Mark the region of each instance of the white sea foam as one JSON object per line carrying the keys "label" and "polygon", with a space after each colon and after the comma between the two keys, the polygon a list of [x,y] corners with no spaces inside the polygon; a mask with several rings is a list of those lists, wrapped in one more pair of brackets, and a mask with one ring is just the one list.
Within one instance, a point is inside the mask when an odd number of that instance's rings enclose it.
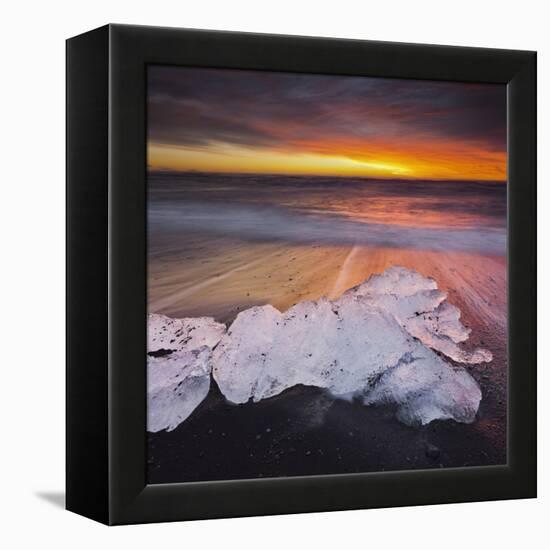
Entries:
{"label": "white sea foam", "polygon": [[[471,363],[492,360],[492,354],[486,350],[465,351],[458,345],[468,339],[469,331],[460,322],[460,310],[446,302],[446,294],[438,289],[435,281],[414,271],[398,267],[392,267],[332,301],[325,298],[299,303],[283,313],[269,305],[252,307],[240,313],[228,329],[209,318],[174,320],[162,316],[150,317],[150,343],[160,349],[177,344],[176,353],[149,359],[151,382],[149,386],[150,430],[171,429],[189,415],[208,393],[210,370],[224,396],[234,404],[270,398],[297,384],[324,388],[337,398],[360,398],[366,405],[391,404],[396,406],[398,419],[410,425],[425,424],[437,419],[452,419],[458,422],[473,422],[482,394],[475,380],[463,369],[446,362],[436,351],[458,362]],[[190,326],[196,333],[190,337]]]}

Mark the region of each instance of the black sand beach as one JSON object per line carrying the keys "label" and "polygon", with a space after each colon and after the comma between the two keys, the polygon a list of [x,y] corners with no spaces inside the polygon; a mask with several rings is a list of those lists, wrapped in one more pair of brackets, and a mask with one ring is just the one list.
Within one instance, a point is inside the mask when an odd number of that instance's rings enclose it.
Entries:
{"label": "black sand beach", "polygon": [[207,398],[188,419],[172,432],[149,434],[148,481],[158,483],[348,473],[449,467],[482,466],[506,463],[505,449],[494,445],[493,435],[479,426],[505,422],[505,412],[493,390],[489,391],[490,381],[482,374],[477,377],[486,398],[482,402],[476,423],[469,425],[448,421],[435,421],[424,427],[412,428],[397,421],[390,407],[366,407],[361,404],[335,400],[318,388],[295,387],[278,396],[255,404],[233,405],[226,402],[214,383]]}

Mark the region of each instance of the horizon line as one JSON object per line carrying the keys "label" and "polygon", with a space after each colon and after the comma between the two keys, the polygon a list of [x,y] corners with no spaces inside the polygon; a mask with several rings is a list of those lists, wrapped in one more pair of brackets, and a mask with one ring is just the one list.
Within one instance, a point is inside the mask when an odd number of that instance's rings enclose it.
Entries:
{"label": "horizon line", "polygon": [[501,184],[507,184],[508,180],[504,179],[500,180],[494,179],[473,178],[469,179],[465,178],[430,178],[398,176],[394,177],[379,176],[336,174],[325,174],[296,172],[294,173],[290,172],[286,173],[280,172],[264,172],[219,171],[213,170],[209,171],[193,169],[185,170],[158,168],[148,167],[146,169],[147,175],[156,173],[159,174],[168,174],[183,175],[188,174],[221,175],[242,175],[297,177],[335,178],[346,179],[379,180],[398,181],[409,181],[416,182],[420,181],[429,182],[477,182]]}

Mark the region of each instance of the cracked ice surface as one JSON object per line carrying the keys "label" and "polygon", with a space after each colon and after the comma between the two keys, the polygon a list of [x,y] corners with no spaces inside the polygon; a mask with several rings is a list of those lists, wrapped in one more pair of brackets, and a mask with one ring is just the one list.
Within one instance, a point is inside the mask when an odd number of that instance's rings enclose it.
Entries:
{"label": "cracked ice surface", "polygon": [[437,289],[437,284],[433,279],[424,277],[415,271],[393,266],[381,274],[372,276],[364,283],[346,292],[346,294],[367,298],[369,303],[392,313],[400,325],[410,334],[429,347],[460,363],[479,363],[492,361],[492,354],[489,350],[479,349],[469,352],[461,349],[458,344],[467,340],[471,331],[463,326],[460,320],[460,310],[446,301],[447,294]]}
{"label": "cracked ice surface", "polygon": [[269,398],[297,384],[321,387],[342,398],[359,397],[367,404],[391,403],[396,405],[398,418],[408,424],[425,424],[437,418],[468,422],[474,421],[481,398],[481,392],[476,382],[465,370],[455,368],[436,354],[433,349],[458,362],[469,363],[492,360],[490,352],[481,349],[469,354],[457,345],[468,338],[469,331],[459,322],[460,311],[446,302],[446,294],[438,290],[436,282],[413,271],[398,267],[392,267],[332,301],[325,299],[299,303],[283,314],[269,305],[251,308],[240,313],[213,352],[213,375],[221,391],[230,402],[241,403]]}
{"label": "cracked ice surface", "polygon": [[171,431],[187,418],[209,393],[212,366],[212,347],[217,344],[226,329],[225,325],[216,322],[211,318],[196,318],[172,319],[163,315],[151,314],[148,318],[148,344],[147,375],[148,400],[147,427],[148,431],[155,432],[165,429]]}

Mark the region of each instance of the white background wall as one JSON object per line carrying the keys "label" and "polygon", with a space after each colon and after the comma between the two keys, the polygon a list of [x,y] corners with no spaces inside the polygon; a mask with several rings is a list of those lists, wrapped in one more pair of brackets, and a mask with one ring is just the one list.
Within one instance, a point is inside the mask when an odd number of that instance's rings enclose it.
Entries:
{"label": "white background wall", "polygon": [[[149,1],[51,1],[5,2],[2,7],[0,86],[1,193],[0,379],[0,543],[6,548],[58,547],[63,548],[199,548],[332,548],[340,546],[399,548],[541,548],[549,538],[548,476],[541,472],[539,500],[455,505],[157,525],[108,528],[61,510],[64,469],[64,39],[109,22],[279,33],[539,50],[539,278],[548,277],[549,202],[542,170],[547,152],[540,127],[548,127],[548,114],[541,90],[548,92],[548,59],[550,55],[547,11],[542,0],[454,1],[391,0],[363,1],[235,0]],[[546,324],[546,334],[539,328],[539,364],[548,366],[548,317],[549,301],[548,284],[539,284],[539,325]],[[540,407],[539,434],[548,420],[548,406]],[[548,387],[548,377],[540,375],[539,398]],[[548,465],[548,452],[539,455],[539,464]]]}

